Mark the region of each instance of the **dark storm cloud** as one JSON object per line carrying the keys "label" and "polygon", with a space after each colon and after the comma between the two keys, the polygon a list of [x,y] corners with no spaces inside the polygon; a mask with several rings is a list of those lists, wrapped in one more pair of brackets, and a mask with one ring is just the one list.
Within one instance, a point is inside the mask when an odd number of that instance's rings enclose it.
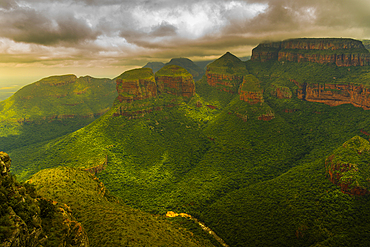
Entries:
{"label": "dark storm cloud", "polygon": [[4,9],[8,10],[17,6],[17,3],[13,0],[0,0],[0,9]]}
{"label": "dark storm cloud", "polygon": [[[70,55],[65,50],[58,58],[48,55],[47,51],[43,50],[43,56],[60,62],[64,59],[77,60],[105,59],[119,63],[123,60],[141,61],[146,59],[167,58],[182,56],[217,56],[229,51],[245,49],[242,55],[249,55],[251,48],[261,42],[300,37],[349,37],[361,39],[370,37],[370,0],[364,0],[202,0],[155,0],[51,0],[28,0],[22,1],[0,0],[0,37],[24,44],[34,44],[53,49],[72,48]],[[18,57],[12,55],[10,60],[15,61]],[[27,61],[32,58],[28,55]]]}
{"label": "dark storm cloud", "polygon": [[52,45],[60,43],[76,43],[87,40],[94,40],[99,34],[99,32],[93,30],[86,24],[85,20],[80,20],[75,18],[72,13],[61,13],[51,17],[46,14],[30,8],[18,7],[13,9],[0,11],[0,35],[18,42],[32,43],[46,45]]}

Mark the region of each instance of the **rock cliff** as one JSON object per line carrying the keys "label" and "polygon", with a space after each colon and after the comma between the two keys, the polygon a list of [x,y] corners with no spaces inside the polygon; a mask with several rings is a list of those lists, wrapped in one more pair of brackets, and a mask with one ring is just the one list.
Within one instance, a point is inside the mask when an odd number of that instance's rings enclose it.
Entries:
{"label": "rock cliff", "polygon": [[355,195],[362,195],[369,194],[369,189],[370,185],[369,182],[370,174],[368,173],[369,169],[370,153],[370,145],[368,141],[358,136],[356,136],[346,142],[327,158],[325,162],[326,172],[328,177],[331,182],[341,187],[342,192],[345,193]]}
{"label": "rock cliff", "polygon": [[361,41],[351,39],[319,38],[303,38],[299,39],[292,39],[279,42],[266,43],[258,45],[257,47],[252,50],[252,55],[251,60],[265,62],[271,60],[297,62],[311,62],[323,64],[332,63],[338,66],[363,66],[370,65],[370,55],[368,50],[364,46]]}
{"label": "rock cliff", "polygon": [[182,96],[187,98],[191,98],[195,93],[195,86],[194,82],[193,77],[187,70],[179,66],[175,65],[167,65],[161,69],[155,74],[155,78],[157,85],[158,89],[158,93],[162,94],[166,93],[178,96]]}
{"label": "rock cliff", "polygon": [[45,199],[39,196],[34,188],[26,182],[22,184],[16,181],[15,177],[10,174],[9,171],[11,164],[11,160],[8,154],[0,151],[0,169],[1,167],[0,182],[1,189],[0,196],[0,220],[1,226],[0,231],[1,241],[0,246],[7,247],[21,247],[28,246],[32,247],[41,246],[68,246],[89,247],[89,240],[81,224],[75,220],[70,209],[67,205],[58,203],[54,201]]}
{"label": "rock cliff", "polygon": [[261,88],[259,80],[254,76],[250,74],[243,77],[243,81],[239,89],[239,93],[240,99],[251,104],[263,103],[264,102],[263,95],[263,89]]}
{"label": "rock cliff", "polygon": [[131,102],[135,100],[147,99],[148,98],[153,98],[157,96],[157,87],[152,69],[148,68],[141,68],[127,71],[120,75],[116,80],[116,87],[118,94],[118,100],[121,102],[125,101],[126,102]]}
{"label": "rock cliff", "polygon": [[206,74],[207,82],[210,85],[219,89],[220,90],[225,91],[231,93],[237,93],[239,86],[243,81],[243,76],[249,73],[248,72],[245,67],[245,65],[239,58],[228,52],[207,66]]}
{"label": "rock cliff", "polygon": [[271,92],[270,90],[271,95],[272,95],[280,99],[288,99],[292,98],[292,93],[288,86],[284,86],[276,85],[272,85],[271,88]]}
{"label": "rock cliff", "polygon": [[337,106],[343,104],[351,104],[357,107],[361,107],[366,110],[370,110],[370,89],[366,87],[361,85],[345,84],[336,84],[330,83],[322,84],[314,83],[310,84],[306,83],[300,83],[295,80],[291,80],[298,86],[297,97],[300,99],[312,102],[324,103],[331,106]]}

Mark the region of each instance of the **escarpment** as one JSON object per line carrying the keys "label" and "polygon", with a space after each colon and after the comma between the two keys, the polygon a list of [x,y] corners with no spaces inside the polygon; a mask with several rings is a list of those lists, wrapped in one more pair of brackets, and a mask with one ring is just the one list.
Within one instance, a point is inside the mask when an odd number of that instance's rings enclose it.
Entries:
{"label": "escarpment", "polygon": [[0,123],[10,123],[15,122],[22,123],[41,122],[55,119],[62,120],[68,118],[89,118],[93,120],[95,116],[105,112],[110,109],[111,105],[117,94],[114,89],[115,85],[113,81],[109,79],[100,79],[87,76],[77,78],[75,75],[64,75],[62,76],[53,76],[39,80],[22,88],[13,95],[0,103]]}
{"label": "escarpment", "polygon": [[[163,97],[158,98],[158,96],[167,94],[168,95],[179,96],[189,100],[195,93],[195,84],[192,76],[188,71],[181,67],[176,65],[167,65],[161,69],[154,75],[151,69],[147,68],[136,69],[124,72],[121,76],[116,79],[118,96],[117,98],[119,102],[131,103],[120,105],[116,113],[112,114],[115,116],[124,116],[130,118],[128,119],[140,118],[154,111],[160,111],[165,107],[172,107],[179,104],[180,99],[175,98],[164,100]],[[156,98],[155,103],[141,103],[139,100]]]}
{"label": "escarpment", "polygon": [[263,95],[263,89],[261,88],[259,80],[254,76],[249,74],[243,77],[243,81],[240,87],[239,92],[240,100],[242,100],[251,104],[263,103],[264,102]]}
{"label": "escarpment", "polygon": [[369,169],[370,145],[368,141],[358,136],[355,136],[336,150],[325,160],[326,174],[331,182],[341,187],[341,191],[344,193],[361,196],[362,195],[369,194],[369,186],[370,188],[369,179],[370,177],[368,173]]}
{"label": "escarpment", "polygon": [[139,100],[148,98],[152,98],[157,96],[157,87],[152,69],[148,68],[142,68],[140,69],[136,69],[125,72],[116,79],[116,88],[119,95],[117,99],[121,102],[125,101],[126,102],[131,102],[135,100]]}
{"label": "escarpment", "polygon": [[297,93],[297,97],[300,99],[312,102],[324,103],[331,106],[337,106],[343,104],[351,104],[357,107],[361,107],[366,110],[370,110],[370,89],[362,85],[346,84],[338,84],[328,83],[324,84],[314,83],[310,84],[306,83],[300,83],[294,80],[292,80],[298,87]]}
{"label": "escarpment", "polygon": [[158,92],[162,94],[166,93],[187,98],[191,98],[195,93],[195,86],[194,82],[193,77],[187,70],[179,66],[175,65],[168,65],[159,70],[155,75],[155,79],[157,83],[158,88]]}
{"label": "escarpment", "polygon": [[266,43],[258,45],[257,47],[252,50],[252,55],[251,60],[264,62],[272,60],[295,62],[311,62],[323,64],[331,63],[340,66],[365,66],[370,65],[370,55],[368,50],[364,46],[361,41],[351,39],[317,38],[303,38],[299,39],[292,39],[279,42]]}

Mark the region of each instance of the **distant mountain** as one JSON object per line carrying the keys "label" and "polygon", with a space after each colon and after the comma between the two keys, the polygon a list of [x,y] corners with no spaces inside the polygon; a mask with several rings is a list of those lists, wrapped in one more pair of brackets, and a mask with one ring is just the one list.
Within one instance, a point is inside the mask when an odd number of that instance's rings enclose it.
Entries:
{"label": "distant mountain", "polygon": [[115,87],[115,81],[108,79],[98,79],[88,76],[78,78],[74,75],[62,75],[49,77],[28,85],[22,88],[9,98],[0,102],[0,149],[8,151],[17,146],[22,146],[32,142],[34,143],[56,137],[76,130],[88,124],[109,110],[117,94]]}
{"label": "distant mountain", "polygon": [[155,73],[163,67],[165,66],[165,64],[161,62],[149,62],[142,68],[149,68],[153,70],[153,73]]}
{"label": "distant mountain", "polygon": [[370,40],[362,40],[363,45],[364,45],[367,50],[370,50]]}
{"label": "distant mountain", "polygon": [[177,65],[186,69],[193,77],[195,81],[199,80],[204,75],[205,71],[194,63],[194,62],[187,58],[173,58],[169,62],[165,64],[160,62],[150,62],[146,64],[143,68],[150,68],[154,71],[152,72],[155,73],[161,69],[163,67],[167,65]]}
{"label": "distant mountain", "polygon": [[198,66],[192,61],[190,59],[184,58],[173,58],[165,65],[177,65],[182,67],[186,69],[193,77],[195,81],[201,79],[205,72],[204,69],[203,69]]}

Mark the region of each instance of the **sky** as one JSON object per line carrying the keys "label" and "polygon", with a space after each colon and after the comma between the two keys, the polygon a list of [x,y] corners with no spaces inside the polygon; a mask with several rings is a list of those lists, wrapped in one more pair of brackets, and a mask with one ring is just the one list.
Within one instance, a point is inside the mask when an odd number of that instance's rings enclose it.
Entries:
{"label": "sky", "polygon": [[75,74],[79,76],[87,75],[112,78],[129,69],[140,67],[151,61],[168,62],[171,58],[186,57],[195,61],[215,59],[228,51],[239,57],[251,56],[251,50],[261,42],[272,41],[303,37],[342,37],[360,39],[370,39],[370,0],[180,0],[48,0],[0,0],[0,92],[14,86],[24,85],[48,76],[59,74]]}

